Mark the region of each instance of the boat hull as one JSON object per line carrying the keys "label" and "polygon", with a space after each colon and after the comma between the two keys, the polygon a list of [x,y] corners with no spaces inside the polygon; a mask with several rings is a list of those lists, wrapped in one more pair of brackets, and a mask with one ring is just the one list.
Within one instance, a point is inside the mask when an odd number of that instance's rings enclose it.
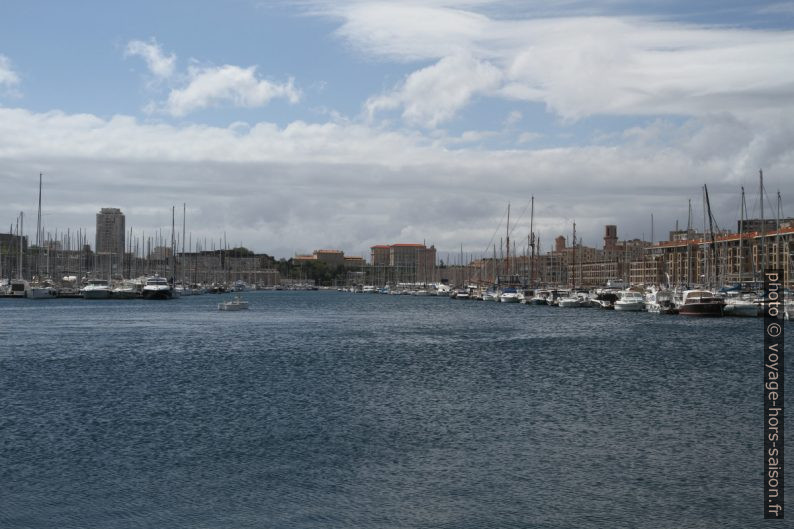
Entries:
{"label": "boat hull", "polygon": [[517,303],[520,301],[517,295],[501,295],[499,299],[501,303]]}
{"label": "boat hull", "polygon": [[142,298],[149,300],[165,300],[172,299],[173,295],[170,289],[166,290],[165,289],[159,290],[150,290],[144,289],[142,292]]}
{"label": "boat hull", "polygon": [[645,310],[645,302],[636,302],[622,303],[619,301],[614,303],[613,307],[615,311],[634,311],[636,312]]}
{"label": "boat hull", "polygon": [[51,299],[57,297],[57,292],[54,288],[48,287],[31,287],[27,293],[27,297],[33,299]]}
{"label": "boat hull", "polygon": [[760,314],[760,310],[759,306],[753,303],[730,303],[725,305],[724,310],[725,316],[744,317],[758,317]]}
{"label": "boat hull", "polygon": [[82,293],[82,297],[85,299],[109,299],[111,296],[111,290],[91,290],[85,291],[85,289]]}
{"label": "boat hull", "polygon": [[724,304],[718,303],[690,303],[679,306],[679,314],[687,316],[712,317],[720,317],[724,316]]}

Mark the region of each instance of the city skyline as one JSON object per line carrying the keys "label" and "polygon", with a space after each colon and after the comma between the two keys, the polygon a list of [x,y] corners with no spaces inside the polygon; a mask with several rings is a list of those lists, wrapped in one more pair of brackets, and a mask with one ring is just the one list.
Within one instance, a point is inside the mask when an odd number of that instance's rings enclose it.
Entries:
{"label": "city skyline", "polygon": [[740,187],[746,187],[749,216],[758,217],[758,169],[764,169],[771,217],[779,188],[785,217],[790,215],[794,168],[794,8],[791,3],[649,3],[634,8],[629,2],[544,4],[485,1],[404,3],[377,2],[236,2],[230,5],[144,2],[134,6],[10,1],[4,6],[0,26],[0,223],[7,227],[24,210],[27,235],[36,211],[38,173],[44,172],[42,223],[50,229],[84,228],[93,241],[91,214],[107,206],[121,208],[135,232],[171,228],[171,207],[187,203],[187,225],[194,238],[217,240],[225,233],[255,251],[286,258],[328,246],[366,257],[372,244],[424,241],[445,252],[483,253],[511,202],[517,239],[526,239],[530,221],[525,206],[535,195],[535,230],[548,248],[559,233],[569,235],[574,220],[585,245],[598,246],[603,225],[621,225],[622,237],[649,239],[653,213],[657,240],[686,225],[688,200],[692,199],[696,230],[700,228],[700,187],[707,183],[719,226],[732,228],[739,217]]}

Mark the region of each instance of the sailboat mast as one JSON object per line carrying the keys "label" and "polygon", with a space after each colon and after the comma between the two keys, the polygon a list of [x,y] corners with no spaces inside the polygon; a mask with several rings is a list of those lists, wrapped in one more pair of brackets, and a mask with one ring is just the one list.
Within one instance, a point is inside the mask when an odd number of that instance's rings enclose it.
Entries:
{"label": "sailboat mast", "polygon": [[781,248],[780,241],[780,228],[781,206],[781,195],[778,189],[777,196],[777,204],[776,225],[775,248],[775,269],[780,269],[780,252]]}
{"label": "sailboat mast", "polygon": [[530,248],[529,276],[528,286],[532,285],[534,281],[534,269],[535,247],[534,220],[534,195],[531,198],[530,230],[530,238],[529,242]]}
{"label": "sailboat mast", "polygon": [[19,218],[19,229],[18,233],[19,239],[19,279],[23,279],[23,270],[22,272],[23,264],[23,248],[24,218],[24,214],[21,210]]}
{"label": "sailboat mast", "polygon": [[173,286],[175,279],[175,206],[172,206],[172,219],[171,242],[171,282]]}
{"label": "sailboat mast", "polygon": [[506,273],[508,284],[510,283],[510,241],[509,237],[510,229],[509,231],[510,215],[510,203],[508,203],[507,221],[506,232],[506,257],[505,261],[506,265]]}
{"label": "sailboat mast", "polygon": [[691,198],[688,201],[688,212],[687,233],[686,238],[687,248],[686,263],[687,267],[686,284],[687,288],[691,283],[691,248],[690,241],[691,227],[692,213]]}
{"label": "sailboat mast", "polygon": [[186,222],[186,203],[183,203],[183,220],[182,243],[182,250],[180,259],[180,263],[182,266],[182,282],[183,290],[185,287],[185,266],[184,262],[182,262],[185,258],[185,244]]}
{"label": "sailboat mast", "polygon": [[760,202],[761,224],[761,254],[762,252],[761,269],[759,272],[759,278],[763,277],[764,270],[766,269],[765,233],[764,204],[764,197],[763,174],[762,170],[759,170],[760,190]]}
{"label": "sailboat mast", "polygon": [[716,286],[719,282],[719,265],[717,257],[717,249],[715,236],[713,226],[713,218],[710,206],[710,202],[707,187],[704,183],[704,192],[709,221],[709,227],[712,251],[712,257],[714,269],[713,279]]}
{"label": "sailboat mast", "polygon": [[42,236],[41,217],[41,205],[42,183],[42,173],[40,173],[39,183],[38,198],[37,223],[36,240],[37,251],[36,256],[36,275],[40,277],[40,265]]}
{"label": "sailboat mast", "polygon": [[576,225],[574,220],[573,225],[573,235],[572,240],[573,238],[572,261],[572,288],[575,288],[576,284],[576,233],[575,229]]}
{"label": "sailboat mast", "polygon": [[744,261],[743,242],[744,220],[745,198],[745,191],[743,186],[741,187],[742,195],[741,193],[740,215],[739,238],[739,284],[743,283],[744,277]]}

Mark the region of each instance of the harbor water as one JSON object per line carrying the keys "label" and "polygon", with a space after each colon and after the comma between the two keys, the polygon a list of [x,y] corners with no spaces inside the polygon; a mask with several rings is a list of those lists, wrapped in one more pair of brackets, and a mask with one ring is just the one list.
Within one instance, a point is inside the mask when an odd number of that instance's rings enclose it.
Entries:
{"label": "harbor water", "polygon": [[250,311],[218,312],[217,303],[230,297],[206,295],[167,301],[55,300],[0,300],[0,527],[7,528],[570,528],[763,527],[762,319],[704,319],[586,309],[571,309],[406,296],[361,295],[321,292],[245,292]]}

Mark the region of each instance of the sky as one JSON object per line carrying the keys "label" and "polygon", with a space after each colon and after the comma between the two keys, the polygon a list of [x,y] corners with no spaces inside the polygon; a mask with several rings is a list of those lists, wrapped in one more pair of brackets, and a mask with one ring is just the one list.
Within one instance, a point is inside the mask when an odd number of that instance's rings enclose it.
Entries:
{"label": "sky", "polygon": [[585,245],[601,247],[605,224],[618,224],[618,237],[663,240],[671,229],[686,227],[690,199],[694,228],[703,229],[702,186],[707,184],[716,225],[735,229],[744,185],[749,216],[760,215],[759,169],[766,185],[765,211],[773,216],[780,191],[783,216],[794,216],[794,2],[682,1],[521,1],[265,1],[257,0],[133,2],[2,0],[0,4],[0,232],[6,231],[24,211],[26,232],[35,240],[39,174],[43,172],[42,221],[46,232],[84,229],[93,242],[95,215],[102,207],[121,207],[136,238],[170,232],[172,206],[181,228],[183,203],[190,240],[218,246],[221,239],[281,258],[329,247],[368,257],[371,245],[424,242],[452,255],[486,253],[506,235],[506,210],[511,207],[510,237],[522,248],[530,229],[529,202],[534,195],[533,227],[545,251],[560,233],[570,238],[573,224]]}

